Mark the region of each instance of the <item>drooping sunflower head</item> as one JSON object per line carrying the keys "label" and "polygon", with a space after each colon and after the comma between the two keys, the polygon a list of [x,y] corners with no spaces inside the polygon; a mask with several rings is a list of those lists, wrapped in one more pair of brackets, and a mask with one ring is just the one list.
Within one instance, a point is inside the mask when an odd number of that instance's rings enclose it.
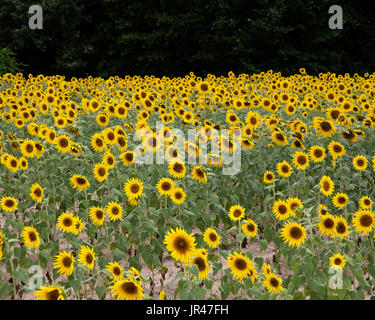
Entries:
{"label": "drooping sunflower head", "polygon": [[207,175],[205,170],[200,166],[194,166],[192,170],[192,178],[196,180],[198,180],[199,183],[206,183],[207,181]]}

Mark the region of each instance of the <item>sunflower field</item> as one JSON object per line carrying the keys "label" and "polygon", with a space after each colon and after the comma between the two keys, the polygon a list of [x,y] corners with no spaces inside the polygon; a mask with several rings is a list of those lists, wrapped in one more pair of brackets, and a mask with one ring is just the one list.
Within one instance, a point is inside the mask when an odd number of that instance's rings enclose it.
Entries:
{"label": "sunflower field", "polygon": [[[177,78],[146,76],[66,79],[62,76],[3,74],[0,79],[0,299],[74,300],[79,299],[201,299],[373,299],[375,290],[374,237],[375,215],[373,211],[375,166],[375,74],[356,75],[327,73],[311,76],[302,68],[298,74],[287,77],[271,71],[255,74],[197,77],[193,73]],[[164,161],[155,161],[161,153]]]}

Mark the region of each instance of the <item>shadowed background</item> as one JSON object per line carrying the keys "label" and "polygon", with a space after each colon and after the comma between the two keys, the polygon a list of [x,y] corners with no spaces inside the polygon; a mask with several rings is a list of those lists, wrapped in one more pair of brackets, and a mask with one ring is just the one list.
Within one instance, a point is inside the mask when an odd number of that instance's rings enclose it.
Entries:
{"label": "shadowed background", "polygon": [[[199,75],[211,74],[225,75],[230,71],[237,73],[251,73],[272,70],[281,72],[285,75],[296,73],[300,67],[305,67],[309,75],[329,71],[339,73],[362,73],[375,71],[375,60],[373,52],[375,45],[375,15],[370,1],[360,0],[341,3],[325,0],[255,0],[251,1],[235,0],[158,0],[129,1],[125,0],[42,0],[38,1],[0,0],[0,48],[6,48],[14,53],[14,59],[23,64],[21,70],[25,73],[84,77],[88,75],[107,77],[113,75],[131,75],[182,76],[192,71]],[[43,30],[30,30],[28,26],[28,8],[35,3],[42,6],[44,15]],[[344,30],[331,30],[328,26],[328,8],[335,3],[343,7]]]}

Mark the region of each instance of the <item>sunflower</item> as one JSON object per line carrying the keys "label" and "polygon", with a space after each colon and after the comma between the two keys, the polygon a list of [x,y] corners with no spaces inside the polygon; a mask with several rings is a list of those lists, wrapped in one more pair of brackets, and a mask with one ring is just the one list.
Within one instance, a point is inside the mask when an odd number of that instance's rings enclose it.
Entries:
{"label": "sunflower", "polygon": [[247,219],[242,222],[245,222],[241,225],[241,229],[242,231],[248,238],[253,237],[253,238],[256,236],[257,232],[257,226],[255,222],[251,219]]}
{"label": "sunflower", "polygon": [[108,168],[102,163],[98,163],[97,165],[96,163],[93,169],[93,173],[95,178],[98,182],[101,182],[107,179],[108,177]]}
{"label": "sunflower", "polygon": [[266,277],[272,274],[273,273],[272,269],[270,265],[266,263],[263,263],[262,270],[263,275]]}
{"label": "sunflower", "polygon": [[366,157],[362,155],[358,155],[354,158],[353,159],[353,165],[355,169],[359,171],[363,171],[366,170],[368,163],[368,161]]}
{"label": "sunflower", "polygon": [[295,212],[297,208],[302,209],[303,207],[303,205],[300,199],[296,197],[292,198],[288,198],[286,202],[289,206],[291,210],[290,215],[291,216],[295,216]]}
{"label": "sunflower", "polygon": [[100,133],[96,133],[92,136],[91,141],[91,145],[95,152],[102,152],[106,146],[106,144],[104,140],[103,135]]}
{"label": "sunflower", "polygon": [[142,288],[136,281],[129,279],[122,279],[115,281],[114,285],[110,287],[112,296],[115,297],[116,295],[117,300],[143,300],[143,296],[144,297]]}
{"label": "sunflower", "polygon": [[211,268],[208,263],[207,261],[207,257],[199,252],[197,249],[191,258],[190,257],[189,264],[190,266],[197,265],[199,271],[198,278],[200,279],[204,279],[208,277],[208,273],[210,272]]}
{"label": "sunflower", "polygon": [[182,188],[178,187],[175,187],[171,192],[170,197],[173,202],[178,205],[184,203],[186,196],[186,194]]}
{"label": "sunflower", "polygon": [[94,224],[98,226],[103,225],[105,218],[105,213],[103,208],[101,207],[91,207],[89,211],[90,213],[90,218],[93,223]]}
{"label": "sunflower", "polygon": [[137,178],[130,178],[132,179],[128,179],[123,188],[126,195],[129,199],[137,199],[142,195],[143,189],[143,184],[141,180]]}
{"label": "sunflower", "polygon": [[74,217],[74,223],[73,221],[74,227],[74,231],[72,232],[76,235],[77,235],[82,231],[83,227],[83,223],[81,218],[77,216],[78,217]]}
{"label": "sunflower", "polygon": [[273,212],[276,218],[280,220],[284,220],[288,218],[289,218],[290,214],[291,214],[291,210],[288,204],[288,203],[283,200],[279,199],[280,200],[275,201],[273,205]]}
{"label": "sunflower", "polygon": [[346,262],[346,258],[345,260],[344,256],[339,253],[337,253],[331,257],[330,258],[330,264],[334,269],[338,269],[343,270],[343,267],[344,269]]}
{"label": "sunflower", "polygon": [[34,291],[35,300],[64,300],[63,292],[61,288],[57,286],[49,286],[51,287],[42,286],[41,289]]}
{"label": "sunflower", "polygon": [[75,231],[75,218],[72,213],[68,212],[65,212],[60,215],[57,220],[57,226],[61,231],[66,232],[70,232],[74,233]]}
{"label": "sunflower", "polygon": [[242,254],[235,251],[226,259],[227,263],[231,270],[231,272],[234,278],[240,280],[244,278],[249,276],[250,271],[255,269],[253,264],[249,259],[247,256],[242,255]]}
{"label": "sunflower", "polygon": [[207,176],[205,170],[200,166],[194,166],[192,169],[192,177],[194,180],[198,180],[199,183],[207,183]]}
{"label": "sunflower", "polygon": [[338,142],[334,141],[332,141],[328,146],[328,148],[329,152],[334,159],[339,158],[337,157],[342,157],[345,153],[346,151],[344,146]]}
{"label": "sunflower", "polygon": [[32,199],[38,203],[41,203],[43,199],[44,190],[43,189],[38,183],[34,183],[30,188],[29,190],[29,194]]}
{"label": "sunflower", "polygon": [[105,144],[106,143],[110,145],[114,145],[116,142],[116,135],[113,129],[111,128],[106,128],[102,133]]}
{"label": "sunflower", "polygon": [[39,246],[40,242],[39,234],[34,227],[30,226],[25,226],[22,231],[22,235],[23,241],[28,248],[36,248]]}
{"label": "sunflower", "polygon": [[263,180],[264,182],[268,184],[272,183],[274,180],[275,176],[273,172],[271,171],[267,171],[264,173]]}
{"label": "sunflower", "polygon": [[115,221],[122,218],[123,211],[122,207],[118,202],[112,201],[110,202],[109,202],[105,210],[111,221]]}
{"label": "sunflower", "polygon": [[339,236],[342,238],[346,238],[349,234],[349,228],[346,219],[342,216],[336,216],[335,219],[336,230],[335,231],[337,236]]}
{"label": "sunflower", "polygon": [[123,153],[118,157],[122,160],[122,161],[125,166],[129,166],[133,165],[135,160],[134,153],[133,151],[127,151]]}
{"label": "sunflower", "polygon": [[320,181],[320,186],[321,186],[320,190],[325,196],[329,196],[333,193],[334,189],[334,184],[330,177],[328,176],[323,176]]}
{"label": "sunflower", "polygon": [[116,281],[122,279],[124,276],[123,270],[121,266],[115,261],[114,262],[110,262],[106,267],[106,270],[111,273],[114,280]]}
{"label": "sunflower", "polygon": [[371,198],[367,196],[363,196],[359,201],[360,208],[362,209],[369,210],[371,211],[373,203],[373,202]]}
{"label": "sunflower", "polygon": [[232,206],[231,206],[228,214],[230,219],[233,221],[237,221],[242,219],[244,217],[245,213],[245,208],[239,205],[234,205]]}
{"label": "sunflower", "polygon": [[280,146],[284,146],[288,144],[288,141],[284,134],[280,132],[276,131],[275,130],[272,134],[271,138],[274,143]]}
{"label": "sunflower", "polygon": [[193,235],[189,234],[183,229],[177,227],[176,230],[171,229],[165,236],[164,242],[166,245],[167,250],[171,252],[172,258],[183,263],[187,263],[194,252],[196,246],[195,239]]}
{"label": "sunflower", "polygon": [[288,162],[287,161],[283,161],[277,164],[277,171],[280,176],[284,178],[289,178],[292,173],[292,168]]}
{"label": "sunflower", "polygon": [[322,147],[317,145],[315,145],[311,147],[309,151],[309,155],[312,161],[318,163],[323,161],[326,155],[325,148]]}
{"label": "sunflower", "polygon": [[368,210],[360,210],[356,212],[355,211],[352,221],[353,224],[357,233],[363,233],[364,235],[370,233],[372,230],[375,224],[375,214],[372,212]]}
{"label": "sunflower", "polygon": [[334,125],[333,121],[329,120],[324,120],[323,118],[323,120],[315,122],[314,126],[318,133],[317,136],[330,137],[335,133],[336,129],[336,128]]}
{"label": "sunflower", "polygon": [[103,156],[102,160],[102,164],[103,164],[109,169],[111,169],[115,167],[116,162],[115,158],[110,152],[106,152]]}
{"label": "sunflower", "polygon": [[64,153],[68,152],[70,150],[71,144],[71,140],[65,135],[59,135],[56,139],[56,148],[59,152]]}
{"label": "sunflower", "polygon": [[174,161],[168,165],[168,169],[170,174],[175,178],[182,178],[185,176],[186,170],[185,164],[181,161],[180,160],[176,160]]}
{"label": "sunflower", "polygon": [[164,290],[161,290],[159,294],[159,300],[165,300],[165,297],[166,295]]}
{"label": "sunflower", "polygon": [[7,159],[6,164],[5,164],[7,168],[13,172],[17,172],[19,168],[19,164],[17,158],[16,159],[13,155],[9,155]]}
{"label": "sunflower", "polygon": [[157,184],[156,187],[160,195],[171,195],[173,191],[174,187],[174,183],[172,179],[168,178],[161,178]]}
{"label": "sunflower", "polygon": [[78,258],[78,262],[83,265],[87,266],[89,269],[93,269],[95,261],[96,260],[95,253],[93,249],[85,245],[82,245],[80,251]]}
{"label": "sunflower", "polygon": [[96,121],[98,125],[103,126],[107,126],[108,124],[109,118],[107,114],[100,112],[102,113],[98,113],[96,117]]}
{"label": "sunflower", "polygon": [[324,204],[319,204],[317,208],[317,212],[320,217],[324,216],[329,213],[328,212],[327,206],[323,205]]}
{"label": "sunflower", "polygon": [[296,246],[297,248],[301,247],[299,246],[304,243],[306,239],[306,229],[301,225],[297,223],[293,222],[287,222],[282,229],[281,236],[284,242],[289,244],[288,245],[292,247]]}
{"label": "sunflower", "polygon": [[346,207],[349,201],[349,199],[347,195],[343,193],[336,193],[334,197],[332,198],[332,202],[334,206],[338,208],[342,208]]}
{"label": "sunflower", "polygon": [[75,260],[72,254],[69,253],[65,251],[60,251],[59,254],[54,257],[54,268],[59,270],[57,270],[57,272],[63,275],[67,275],[68,276],[72,274],[74,268],[74,264]]}
{"label": "sunflower", "polygon": [[32,158],[35,157],[36,153],[36,150],[34,141],[30,140],[24,140],[22,144],[21,145],[21,151],[24,157],[28,158]]}
{"label": "sunflower", "polygon": [[18,201],[13,197],[5,196],[7,197],[2,197],[0,202],[2,210],[3,210],[6,212],[12,212],[16,210],[17,210],[18,205]]}
{"label": "sunflower", "polygon": [[90,186],[90,184],[86,177],[79,175],[75,174],[70,178],[70,182],[73,188],[80,190],[80,191],[88,189]]}
{"label": "sunflower", "polygon": [[324,235],[330,236],[334,236],[334,235],[336,231],[336,221],[335,217],[330,214],[327,213],[326,215],[320,217],[320,220],[317,225],[321,234]]}
{"label": "sunflower", "polygon": [[203,235],[203,239],[208,246],[212,248],[215,248],[219,246],[220,242],[220,237],[216,231],[216,230],[211,228],[207,228],[204,233]]}
{"label": "sunflower", "polygon": [[19,164],[20,168],[24,171],[28,169],[28,162],[26,158],[24,157],[20,157],[19,160]]}
{"label": "sunflower", "polygon": [[309,165],[309,159],[306,153],[298,151],[298,152],[295,153],[293,157],[293,163],[295,167],[299,170],[306,170],[306,169]]}
{"label": "sunflower", "polygon": [[283,291],[282,282],[281,278],[278,277],[274,274],[272,273],[266,277],[263,281],[263,283],[267,290],[271,292],[276,294],[281,292]]}

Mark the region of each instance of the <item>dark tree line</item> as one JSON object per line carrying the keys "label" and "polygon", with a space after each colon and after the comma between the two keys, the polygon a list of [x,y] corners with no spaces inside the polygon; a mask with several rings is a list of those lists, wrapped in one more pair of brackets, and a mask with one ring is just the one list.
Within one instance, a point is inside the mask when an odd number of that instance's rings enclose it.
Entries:
{"label": "dark tree line", "polygon": [[[288,74],[296,73],[300,67],[305,67],[308,73],[330,72],[343,73],[362,73],[375,71],[375,16],[370,1],[361,0],[340,2],[325,0],[181,0],[41,0],[37,3],[33,0],[0,0],[0,47],[6,47],[15,53],[18,61],[25,64],[24,73],[62,74],[68,76],[98,76],[146,74],[180,76],[192,71],[200,75],[210,73],[221,75],[231,70],[238,74],[273,70]],[[41,5],[44,11],[44,30],[30,30],[28,26],[28,7],[34,4]],[[328,8],[334,4],[342,5],[344,15],[344,30],[331,30],[328,26]]]}

